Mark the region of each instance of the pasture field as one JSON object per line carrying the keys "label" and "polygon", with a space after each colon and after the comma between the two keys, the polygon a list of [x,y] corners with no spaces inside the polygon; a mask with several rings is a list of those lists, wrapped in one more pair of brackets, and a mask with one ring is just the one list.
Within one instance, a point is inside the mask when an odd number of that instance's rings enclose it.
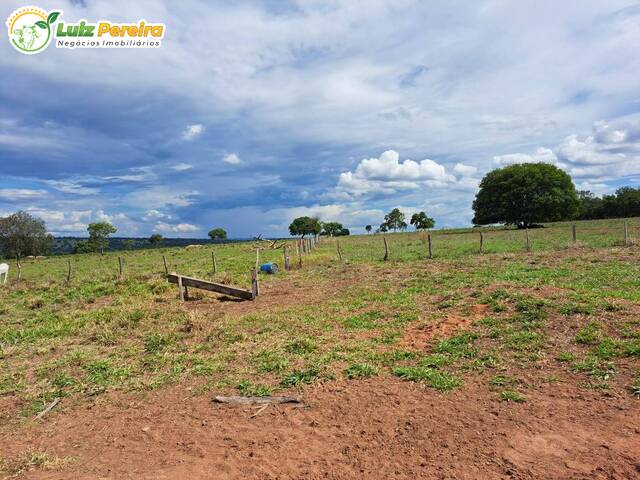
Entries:
{"label": "pasture field", "polygon": [[[9,283],[0,293],[0,473],[8,477],[45,478],[125,478],[134,466],[140,470],[130,478],[176,478],[194,469],[220,469],[224,478],[321,478],[350,478],[375,474],[388,478],[630,478],[637,474],[640,455],[640,269],[640,220],[629,220],[629,244],[624,246],[622,220],[576,222],[578,241],[572,242],[571,223],[560,223],[529,231],[532,251],[526,251],[524,230],[484,229],[484,252],[480,255],[478,230],[431,231],[434,258],[428,260],[426,233],[386,234],[391,255],[384,263],[383,235],[339,237],[342,261],[336,257],[336,239],[324,239],[312,253],[304,256],[301,270],[292,247],[292,271],[261,277],[261,294],[255,302],[240,302],[191,288],[189,302],[179,303],[177,288],[164,280],[163,254],[171,271],[248,288],[256,253],[250,243],[64,256],[23,262],[21,282],[16,281],[13,263]],[[301,409],[273,407],[254,419],[250,410],[216,407],[209,401],[213,395],[273,395],[299,392],[309,405]],[[282,251],[264,249],[260,260],[282,263]],[[292,456],[292,441],[308,445],[307,459]],[[62,400],[42,421],[32,419],[56,398]],[[125,277],[118,280],[117,256],[125,258]],[[216,250],[218,273],[211,273],[211,251]],[[68,261],[72,263],[73,281],[65,284]],[[149,431],[161,432],[149,441]]]}

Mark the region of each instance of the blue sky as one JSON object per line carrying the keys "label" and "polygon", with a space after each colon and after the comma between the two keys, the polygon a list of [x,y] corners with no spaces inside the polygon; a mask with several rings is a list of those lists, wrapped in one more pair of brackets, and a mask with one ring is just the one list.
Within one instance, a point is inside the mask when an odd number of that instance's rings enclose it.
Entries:
{"label": "blue sky", "polygon": [[[50,230],[59,235],[84,235],[89,221],[110,220],[122,235],[146,236],[157,231],[166,236],[203,237],[211,227],[224,226],[232,237],[285,235],[292,217],[317,214],[325,221],[339,221],[357,233],[367,224],[379,225],[385,212],[397,206],[409,214],[424,209],[441,227],[469,225],[473,198],[482,175],[497,166],[526,161],[547,161],[570,171],[578,188],[606,194],[619,186],[640,184],[640,6],[634,1],[355,1],[255,2],[82,0],[39,1],[45,10],[62,9],[62,20],[157,21],[168,25],[160,50],[68,50],[50,47],[38,55],[20,55],[6,41],[0,42],[0,216],[22,208],[45,220]],[[23,3],[4,0],[1,11],[5,18]]]}

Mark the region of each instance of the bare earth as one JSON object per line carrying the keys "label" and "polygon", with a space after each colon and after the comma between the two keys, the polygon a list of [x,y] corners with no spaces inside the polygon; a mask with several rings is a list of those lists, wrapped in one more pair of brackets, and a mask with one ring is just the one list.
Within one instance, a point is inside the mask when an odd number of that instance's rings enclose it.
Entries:
{"label": "bare earth", "polygon": [[2,439],[2,454],[10,456],[32,449],[74,459],[54,470],[31,469],[23,478],[69,479],[137,479],[216,478],[271,479],[323,478],[336,479],[359,478],[520,479],[543,478],[565,479],[602,478],[626,479],[640,478],[640,419],[637,400],[629,396],[603,398],[601,394],[574,387],[568,382],[551,383],[530,393],[526,404],[502,403],[487,392],[487,385],[479,379],[456,391],[443,395],[413,383],[390,378],[380,378],[357,381],[333,381],[304,390],[305,406],[271,406],[251,419],[257,408],[212,404],[210,396],[194,396],[184,387],[141,396],[114,394],[95,403],[52,414],[42,424],[34,424]]}

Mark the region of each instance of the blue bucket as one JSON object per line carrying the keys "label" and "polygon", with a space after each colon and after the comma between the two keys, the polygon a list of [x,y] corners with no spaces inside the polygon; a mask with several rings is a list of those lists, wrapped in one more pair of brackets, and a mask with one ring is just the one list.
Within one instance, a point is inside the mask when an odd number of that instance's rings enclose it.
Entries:
{"label": "blue bucket", "polygon": [[260,266],[260,271],[269,274],[276,274],[278,271],[278,265],[275,263],[265,263],[261,265]]}

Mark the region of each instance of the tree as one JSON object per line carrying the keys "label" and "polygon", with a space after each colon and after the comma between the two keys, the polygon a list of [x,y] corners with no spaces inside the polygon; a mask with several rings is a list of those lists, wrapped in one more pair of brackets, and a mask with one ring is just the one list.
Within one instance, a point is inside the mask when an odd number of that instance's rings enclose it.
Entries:
{"label": "tree", "polygon": [[386,233],[388,231],[388,227],[386,223],[382,223],[379,228],[378,231],[380,233]]}
{"label": "tree", "polygon": [[561,169],[546,163],[527,163],[513,165],[491,171],[482,179],[479,190],[473,203],[475,215],[472,222],[476,225],[500,223],[516,225],[520,228],[527,228],[538,222],[558,221],[572,218],[577,211],[578,199],[575,188],[570,176]]}
{"label": "tree", "polygon": [[92,251],[97,251],[99,250],[102,255],[104,253],[104,249],[109,247],[108,235],[117,232],[117,228],[108,222],[98,222],[89,224],[87,228],[89,235],[88,244]]}
{"label": "tree", "polygon": [[405,214],[401,212],[398,208],[395,208],[385,216],[385,220],[383,224],[386,226],[387,230],[392,229],[396,231],[399,229],[404,230],[407,226],[405,220]]}
{"label": "tree", "polygon": [[164,238],[161,234],[153,234],[149,237],[149,241],[153,246],[157,246],[159,245],[163,242]]}
{"label": "tree", "polygon": [[9,256],[19,258],[29,255],[39,255],[47,253],[53,243],[53,236],[47,233],[44,221],[34,217],[28,213],[23,211],[19,211],[15,213],[0,219],[0,251],[5,256]]}
{"label": "tree", "polygon": [[321,223],[317,217],[313,217],[303,216],[304,217],[299,217],[293,220],[289,227],[289,231],[292,236],[301,235],[303,239],[305,235],[318,235],[322,231],[322,227]]}
{"label": "tree", "polygon": [[342,228],[338,234],[335,236],[346,236],[350,235],[350,230],[347,228]]}
{"label": "tree", "polygon": [[122,243],[122,245],[123,249],[127,250],[135,248],[136,243],[135,240],[131,239],[125,239]]}
{"label": "tree", "polygon": [[222,228],[214,228],[208,232],[208,236],[213,240],[222,240],[227,239],[227,231]]}
{"label": "tree", "polygon": [[343,224],[336,222],[322,222],[323,230],[322,234],[328,236],[339,236],[340,233],[343,228]]}
{"label": "tree", "polygon": [[421,212],[413,214],[409,223],[414,226],[418,230],[424,230],[432,228],[435,226],[435,220],[427,216],[425,212],[421,211]]}
{"label": "tree", "polygon": [[602,197],[597,197],[589,191],[582,191],[578,192],[579,204],[578,213],[576,218],[583,220],[595,219],[612,218],[633,217],[640,216],[640,188],[625,187],[621,187],[612,195],[605,195]]}
{"label": "tree", "polygon": [[366,224],[365,229],[368,234],[370,233],[372,229],[372,225],[367,225]]}

